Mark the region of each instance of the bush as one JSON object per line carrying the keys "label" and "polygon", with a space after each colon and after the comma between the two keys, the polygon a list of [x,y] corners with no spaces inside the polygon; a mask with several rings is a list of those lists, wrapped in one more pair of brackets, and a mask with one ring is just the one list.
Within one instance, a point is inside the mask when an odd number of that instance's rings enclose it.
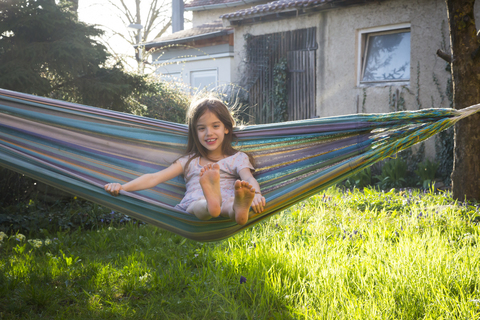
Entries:
{"label": "bush", "polygon": [[406,186],[406,182],[407,170],[408,169],[406,161],[399,158],[395,158],[397,159],[392,159],[384,163],[381,174],[374,177],[380,181],[376,184],[383,190],[391,188],[401,188]]}
{"label": "bush", "polygon": [[354,188],[361,189],[365,188],[366,187],[371,186],[372,182],[372,180],[371,167],[368,167],[363,170],[353,175],[346,179],[344,183],[345,187],[352,189]]}
{"label": "bush", "polygon": [[24,175],[5,168],[0,168],[0,208],[4,208],[8,206],[26,202],[28,203],[31,199],[42,201],[46,203],[52,203],[61,200],[67,200],[73,198],[73,196],[59,189],[50,186]]}
{"label": "bush", "polygon": [[18,232],[32,235],[40,233],[43,230],[53,233],[64,230],[70,230],[81,229],[88,230],[100,228],[103,226],[117,226],[132,221],[137,222],[136,220],[122,214],[88,201],[80,199],[76,197],[72,197],[67,200],[58,200],[53,203],[49,203],[39,200],[32,199],[3,207],[0,213],[0,231],[10,234]]}
{"label": "bush", "polygon": [[31,197],[35,192],[37,181],[36,181],[21,174],[12,171],[5,168],[0,168],[0,208],[4,208],[6,206],[13,205],[19,202],[24,202]]}
{"label": "bush", "polygon": [[415,172],[419,178],[419,180],[416,184],[423,187],[423,189],[428,189],[435,179],[437,170],[439,166],[438,162],[433,162],[429,160],[418,165],[417,171],[416,169]]}
{"label": "bush", "polygon": [[138,101],[143,107],[139,113],[140,115],[153,118],[178,123],[186,123],[186,113],[191,101],[191,96],[187,92],[188,88],[182,87],[179,84],[151,79],[151,83],[155,88],[155,93],[149,93],[141,95],[138,99]]}

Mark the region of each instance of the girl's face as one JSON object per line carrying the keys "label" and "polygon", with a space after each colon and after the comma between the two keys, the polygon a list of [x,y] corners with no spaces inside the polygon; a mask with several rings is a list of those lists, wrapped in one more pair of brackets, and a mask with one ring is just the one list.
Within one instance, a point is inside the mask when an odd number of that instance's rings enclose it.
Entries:
{"label": "girl's face", "polygon": [[222,157],[222,147],[225,135],[229,132],[224,125],[215,114],[207,110],[203,115],[199,117],[195,127],[198,138],[200,142],[207,150],[209,157],[213,156]]}

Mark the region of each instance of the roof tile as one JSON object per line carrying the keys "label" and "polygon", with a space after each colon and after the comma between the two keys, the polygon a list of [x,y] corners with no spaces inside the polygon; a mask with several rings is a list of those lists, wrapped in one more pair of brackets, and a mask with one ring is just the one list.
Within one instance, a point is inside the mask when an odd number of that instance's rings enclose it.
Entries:
{"label": "roof tile", "polygon": [[[225,4],[232,4],[238,2],[238,5],[243,5],[246,3],[258,2],[254,0],[245,1],[239,0],[192,0],[185,3],[185,8],[190,8],[210,6]],[[235,5],[231,5],[232,7]]]}
{"label": "roof tile", "polygon": [[189,29],[179,31],[172,34],[155,39],[145,44],[146,47],[153,47],[167,43],[180,41],[182,39],[195,37],[211,33],[230,30],[233,28],[228,27],[224,27],[221,20],[214,20],[214,21],[200,25],[196,27]]}
{"label": "roof tile", "polygon": [[[356,0],[279,0],[263,4],[258,5],[250,8],[240,10],[222,15],[220,18],[227,19],[243,16],[243,17],[260,13],[268,13],[283,10],[287,8],[298,7],[312,7],[318,5],[325,5],[337,3],[345,3],[343,4],[357,3],[360,1]],[[202,0],[193,0],[196,1],[204,1]]]}

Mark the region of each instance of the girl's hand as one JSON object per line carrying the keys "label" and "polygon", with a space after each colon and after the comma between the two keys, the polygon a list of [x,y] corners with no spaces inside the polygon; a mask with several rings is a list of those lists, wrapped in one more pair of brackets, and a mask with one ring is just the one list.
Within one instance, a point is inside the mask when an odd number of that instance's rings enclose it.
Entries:
{"label": "girl's hand", "polygon": [[251,207],[252,207],[255,213],[259,213],[263,212],[266,202],[265,198],[260,194],[255,194]]}
{"label": "girl's hand", "polygon": [[107,192],[114,196],[118,196],[120,194],[120,190],[122,190],[123,189],[121,184],[119,183],[108,183],[110,184],[106,184],[105,187],[104,187]]}

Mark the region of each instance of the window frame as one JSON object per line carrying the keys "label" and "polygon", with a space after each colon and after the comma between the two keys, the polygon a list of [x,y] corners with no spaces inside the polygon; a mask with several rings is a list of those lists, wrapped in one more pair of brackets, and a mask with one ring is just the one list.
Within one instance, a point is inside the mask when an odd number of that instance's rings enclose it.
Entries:
{"label": "window frame", "polygon": [[[363,87],[379,85],[385,86],[386,85],[410,85],[410,79],[373,81],[362,81],[364,74],[366,66],[365,60],[367,56],[368,52],[368,45],[369,37],[373,35],[377,36],[382,35],[406,32],[406,31],[410,32],[410,42],[411,40],[411,23],[402,23],[402,24],[364,29],[358,31],[358,52],[357,75],[357,87]],[[410,47],[410,62],[411,60],[411,45]]]}

